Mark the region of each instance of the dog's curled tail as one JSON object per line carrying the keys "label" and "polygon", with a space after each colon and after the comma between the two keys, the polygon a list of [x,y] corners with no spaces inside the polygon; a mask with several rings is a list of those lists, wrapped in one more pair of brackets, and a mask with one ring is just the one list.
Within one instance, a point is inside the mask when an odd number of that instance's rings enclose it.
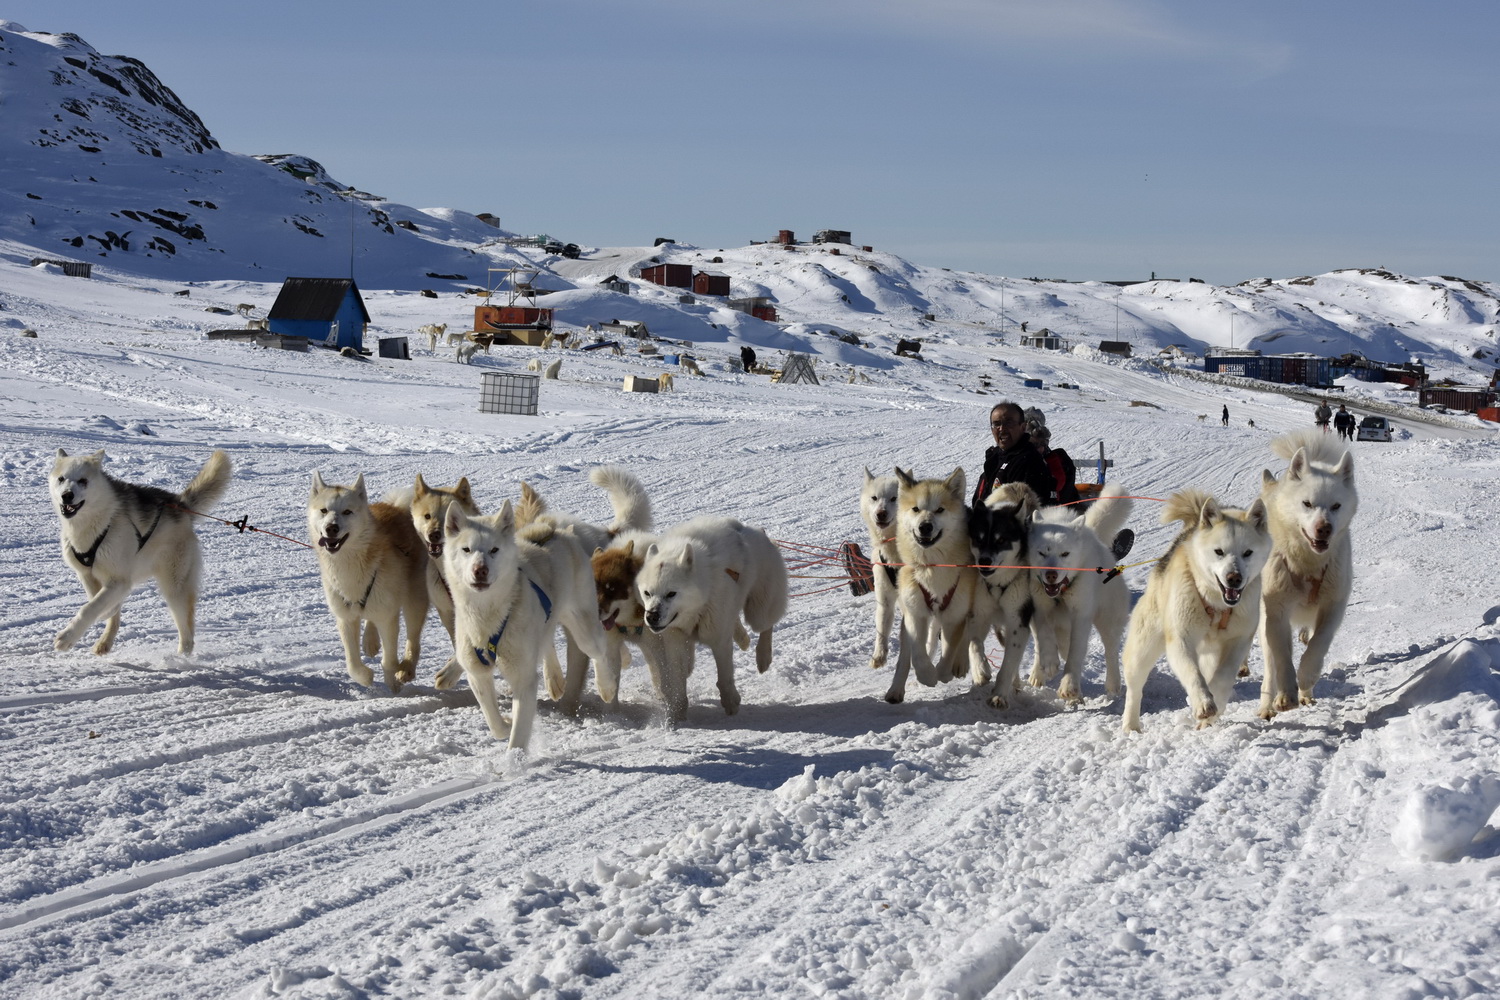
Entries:
{"label": "dog's curled tail", "polygon": [[520,498],[515,507],[515,524],[520,528],[535,522],[548,509],[545,500],[527,482],[522,481],[520,485]]}
{"label": "dog's curled tail", "polygon": [[1107,483],[1101,487],[1099,498],[1090,504],[1084,518],[1084,523],[1106,542],[1115,537],[1124,526],[1133,505],[1132,501],[1117,484]]}
{"label": "dog's curled tail", "polygon": [[1290,461],[1300,449],[1304,451],[1307,459],[1318,464],[1337,465],[1349,451],[1348,447],[1334,435],[1313,429],[1302,429],[1272,439],[1271,450],[1280,458]]}
{"label": "dog's curled tail", "polygon": [[650,531],[653,525],[653,514],[650,500],[638,478],[623,467],[610,465],[594,468],[589,476],[591,482],[607,492],[615,517],[609,529],[611,536],[627,531]]}
{"label": "dog's curled tail", "polygon": [[232,465],[228,456],[223,450],[215,450],[208,460],[180,495],[181,505],[191,511],[205,513],[221,500],[228,488],[232,473]]}
{"label": "dog's curled tail", "polygon": [[1189,488],[1171,495],[1165,503],[1161,516],[1162,523],[1180,522],[1190,528],[1199,524],[1205,510],[1211,507],[1216,510],[1220,507],[1212,495],[1198,488]]}

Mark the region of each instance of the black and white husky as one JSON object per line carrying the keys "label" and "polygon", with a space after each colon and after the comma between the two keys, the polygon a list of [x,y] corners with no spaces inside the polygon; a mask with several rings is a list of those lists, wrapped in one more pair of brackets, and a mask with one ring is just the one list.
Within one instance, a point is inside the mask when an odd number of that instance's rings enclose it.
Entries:
{"label": "black and white husky", "polygon": [[120,607],[133,589],[148,577],[155,578],[180,634],[178,652],[188,654],[194,649],[194,627],[202,560],[191,512],[205,513],[227,492],[232,466],[225,452],[216,450],[182,493],[119,481],[103,472],[104,450],[85,456],[72,456],[58,449],[49,481],[52,502],[60,518],[62,559],[77,575],[90,598],[55,639],[55,648],[63,651],[76,645],[95,622],[108,618],[104,631],[92,649],[97,654],[109,653],[120,625]]}
{"label": "black and white husky", "polygon": [[992,629],[1003,650],[1002,664],[988,700],[991,707],[1008,708],[1008,699],[1019,683],[1019,665],[1029,643],[1031,622],[1035,608],[1026,563],[1030,523],[1040,506],[1034,491],[1022,482],[998,486],[980,505],[970,508],[968,518],[970,550],[983,587],[975,588],[974,625],[970,650],[970,678],[977,687],[989,682],[989,672],[984,650],[985,633]]}

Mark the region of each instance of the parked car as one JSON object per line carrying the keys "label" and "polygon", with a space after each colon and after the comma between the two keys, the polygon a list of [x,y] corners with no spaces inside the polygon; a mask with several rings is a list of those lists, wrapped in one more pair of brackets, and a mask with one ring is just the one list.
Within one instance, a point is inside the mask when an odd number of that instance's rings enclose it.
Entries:
{"label": "parked car", "polygon": [[545,243],[542,248],[545,253],[561,255],[566,247],[559,241],[552,240]]}
{"label": "parked car", "polygon": [[1369,415],[1362,419],[1357,427],[1356,439],[1362,441],[1381,441],[1388,442],[1392,441],[1392,428],[1389,418],[1383,416]]}

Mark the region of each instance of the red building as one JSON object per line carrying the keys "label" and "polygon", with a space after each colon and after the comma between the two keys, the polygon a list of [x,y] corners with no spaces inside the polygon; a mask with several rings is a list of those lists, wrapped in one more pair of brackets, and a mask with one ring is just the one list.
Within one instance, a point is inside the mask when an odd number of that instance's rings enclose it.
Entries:
{"label": "red building", "polygon": [[693,284],[693,271],[691,265],[662,263],[641,270],[641,279],[667,287],[691,288]]}
{"label": "red building", "polygon": [[699,272],[693,276],[692,287],[695,294],[721,296],[727,297],[730,293],[730,279],[728,275],[709,272]]}

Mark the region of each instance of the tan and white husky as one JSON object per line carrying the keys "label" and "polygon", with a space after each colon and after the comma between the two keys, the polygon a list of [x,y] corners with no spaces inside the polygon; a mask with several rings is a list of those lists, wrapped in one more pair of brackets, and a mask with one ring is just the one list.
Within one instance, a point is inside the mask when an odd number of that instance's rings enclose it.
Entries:
{"label": "tan and white husky", "polygon": [[[1332,435],[1307,430],[1273,440],[1271,449],[1290,463],[1279,481],[1269,470],[1264,471],[1261,497],[1268,511],[1273,550],[1264,572],[1260,639],[1266,662],[1259,713],[1266,720],[1301,703],[1312,704],[1315,684],[1322,674],[1328,650],[1344,616],[1352,588],[1353,563],[1349,526],[1358,506],[1352,455]],[[1293,665],[1293,633],[1297,631],[1306,647],[1298,664]]]}
{"label": "tan and white husky", "polygon": [[[890,704],[903,701],[908,674],[914,666],[918,681],[927,686],[951,680],[968,669],[959,659],[968,649],[971,612],[978,575],[972,566],[967,524],[965,472],[960,466],[945,479],[917,479],[899,467],[895,471],[899,483],[896,542],[902,566],[898,575],[898,592],[903,616],[895,677],[885,697]],[[941,636],[941,655],[934,665],[927,647],[928,635],[935,629]]]}
{"label": "tan and white husky", "polygon": [[1261,592],[1261,573],[1270,555],[1271,543],[1266,506],[1258,498],[1247,511],[1223,507],[1205,491],[1189,489],[1170,496],[1162,515],[1163,524],[1179,521],[1185,526],[1152,571],[1145,592],[1132,613],[1122,661],[1126,691],[1122,731],[1139,731],[1143,689],[1153,666],[1164,653],[1173,672],[1186,690],[1189,708],[1200,729],[1207,726],[1227,708],[1237,672],[1255,636]]}
{"label": "tan and white husky", "polygon": [[[315,471],[307,507],[309,534],[317,554],[326,600],[337,625],[350,677],[365,687],[373,684],[373,672],[361,661],[361,623],[368,621],[376,632],[385,683],[394,694],[414,678],[428,606],[427,558],[421,541],[413,527],[409,510],[393,503],[369,502],[362,473],[352,486],[327,484]],[[400,622],[405,619],[406,642],[403,654],[397,659]],[[366,650],[371,652],[377,643],[366,638]]]}

